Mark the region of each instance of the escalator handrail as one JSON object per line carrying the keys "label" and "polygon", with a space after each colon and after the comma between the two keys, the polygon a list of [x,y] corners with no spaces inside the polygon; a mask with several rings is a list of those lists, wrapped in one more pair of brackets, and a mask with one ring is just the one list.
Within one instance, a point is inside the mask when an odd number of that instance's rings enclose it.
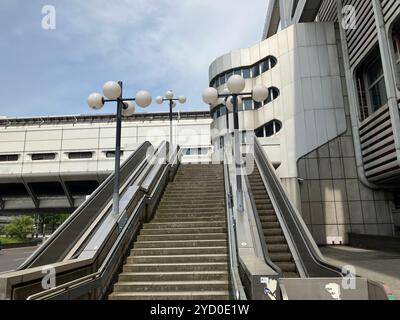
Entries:
{"label": "escalator handrail", "polygon": [[228,161],[224,150],[224,177],[226,205],[226,210],[228,226],[228,233],[229,255],[229,260],[231,279],[231,289],[235,300],[247,300],[247,299],[242,282],[240,278],[239,272],[238,255],[237,240],[236,223],[233,208],[234,207],[233,200],[232,186],[230,177]]}
{"label": "escalator handrail", "polygon": [[[17,271],[25,269],[29,267],[34,263],[51,245],[55,243],[60,235],[68,229],[68,227],[72,225],[75,219],[81,215],[89,205],[95,201],[97,197],[103,189],[111,183],[114,177],[114,172],[108,176],[98,188],[71,214],[68,218],[47,240],[26,260],[17,268]],[[125,162],[121,165],[121,171],[124,171],[128,167],[133,165],[136,166],[142,161],[131,163],[136,156],[144,151],[149,151],[147,150],[153,146],[147,141],[141,144]],[[121,184],[124,183],[124,179],[121,179]],[[107,198],[104,201],[105,205],[107,202]]]}
{"label": "escalator handrail", "polygon": [[251,206],[251,213],[253,216],[255,220],[258,234],[261,245],[264,260],[268,266],[272,268],[280,277],[283,273],[281,269],[270,259],[270,255],[268,250],[264,236],[264,231],[263,231],[261,222],[256,205],[253,194],[248,177],[246,174],[242,174],[242,177],[244,177],[245,182],[244,186],[246,187],[245,193],[247,192]]}
{"label": "escalator handrail", "polygon": [[[282,185],[280,180],[277,176],[272,164],[266,154],[257,138],[255,138],[255,155],[258,160],[259,165],[262,167],[260,172],[269,184],[274,183],[279,194],[275,194],[272,192],[271,196],[275,197],[281,197],[281,198],[286,208],[278,208],[277,213],[280,213],[286,225],[286,229],[288,230],[286,219],[289,218],[282,213],[284,209],[290,216],[295,225],[298,232],[302,239],[311,258],[319,267],[328,271],[333,275],[334,274],[338,277],[342,277],[343,275],[338,268],[327,263],[324,259],[310,233],[305,225],[303,220],[299,218],[299,214],[297,210],[290,201]],[[300,252],[298,252],[300,258],[301,257]],[[307,273],[307,268],[304,269]],[[266,175],[268,174],[270,178]],[[296,246],[299,245],[295,243]]]}
{"label": "escalator handrail", "polygon": [[[96,272],[52,288],[38,293],[33,294],[26,299],[29,300],[39,300],[54,299],[61,295],[70,295],[72,290],[77,290],[80,294],[84,294],[82,287],[91,282],[93,284],[86,289],[88,292],[101,285],[101,281],[108,269],[112,267],[111,263],[118,253],[118,249],[123,239],[127,236],[127,232],[134,222],[139,218],[137,213],[140,212],[141,207],[145,204],[146,199],[145,195],[137,205],[136,208],[129,218],[127,222],[122,229],[118,237],[99,268]],[[157,182],[153,189],[157,189],[162,181],[161,177],[154,177],[157,181]],[[105,293],[107,288],[102,288],[102,296]],[[167,174],[167,171],[163,170],[163,174]],[[176,157],[180,154],[176,151]]]}
{"label": "escalator handrail", "polygon": [[[124,184],[120,186],[120,198],[128,189],[132,184],[141,185],[154,166],[154,162],[158,159],[160,154],[163,155],[163,151],[168,147],[168,142],[163,141],[154,151],[150,156],[145,158],[137,167],[133,173],[127,178]],[[85,233],[76,243],[80,243],[78,249],[74,247],[69,251],[64,259],[64,262],[72,257],[76,258],[83,248],[85,243],[88,243],[93,236],[97,229],[101,224],[104,218],[106,218],[112,209],[112,199],[106,205],[102,211],[99,221],[93,223],[93,225],[89,226],[89,234]],[[123,217],[124,211],[122,211],[119,218]],[[164,159],[163,162],[165,162],[165,157],[160,159]]]}

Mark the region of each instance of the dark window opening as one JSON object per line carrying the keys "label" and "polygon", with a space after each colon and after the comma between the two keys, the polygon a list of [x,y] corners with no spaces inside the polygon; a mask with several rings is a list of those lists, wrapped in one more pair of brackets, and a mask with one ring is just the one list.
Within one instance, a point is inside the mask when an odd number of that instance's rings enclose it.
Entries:
{"label": "dark window opening", "polygon": [[282,128],[282,123],[278,120],[273,120],[271,121],[265,125],[259,128],[258,128],[254,131],[256,136],[260,138],[265,137],[270,137],[278,133]]}
{"label": "dark window opening", "polygon": [[242,71],[242,76],[246,79],[252,78],[251,77],[251,72],[250,70],[252,69],[248,68],[243,68]]}
{"label": "dark window opening", "polygon": [[252,76],[253,78],[259,76],[260,74],[260,67],[258,63],[254,65],[252,69]]}
{"label": "dark window opening", "polygon": [[398,19],[394,24],[394,25],[392,29],[392,36],[394,55],[394,60],[396,71],[396,77],[397,87],[400,88],[400,19]]}
{"label": "dark window opening", "polygon": [[199,147],[201,148],[187,148],[185,152],[186,155],[207,155],[208,153],[208,148],[203,148]]}
{"label": "dark window opening", "polygon": [[385,81],[382,64],[378,45],[371,52],[363,64],[359,66],[356,72],[356,83],[359,105],[360,120],[364,120],[371,114],[375,112],[386,104],[388,100],[386,90]]}
{"label": "dark window opening", "polygon": [[3,197],[29,197],[29,195],[25,187],[22,183],[9,183],[5,184],[0,184],[0,198]]}
{"label": "dark window opening", "polygon": [[[107,151],[106,153],[106,157],[109,158],[115,158],[115,151]],[[122,157],[124,153],[125,152],[121,150],[120,152],[120,156]]]}
{"label": "dark window opening", "polygon": [[99,183],[96,181],[68,181],[67,180],[66,185],[72,196],[83,196],[92,194],[99,186]]}
{"label": "dark window opening", "polygon": [[19,157],[19,155],[15,154],[10,154],[6,155],[0,155],[0,162],[7,162],[18,161]]}
{"label": "dark window opening", "polygon": [[93,154],[92,152],[71,152],[68,154],[68,158],[71,159],[87,159],[92,158]]}
{"label": "dark window opening", "polygon": [[243,99],[244,106],[244,110],[252,110],[253,108],[253,104],[252,99]]}
{"label": "dark window opening", "polygon": [[35,194],[40,197],[47,196],[61,196],[65,195],[65,193],[63,189],[61,184],[58,182],[37,182],[33,183],[29,183],[30,186]]}
{"label": "dark window opening", "polygon": [[264,101],[264,105],[270,103],[274,100],[278,98],[280,94],[280,90],[275,87],[272,87],[268,89],[269,91],[267,99]]}
{"label": "dark window opening", "polygon": [[38,154],[32,154],[31,158],[32,158],[33,161],[44,160],[54,160],[56,156],[56,154],[54,153],[42,153]]}

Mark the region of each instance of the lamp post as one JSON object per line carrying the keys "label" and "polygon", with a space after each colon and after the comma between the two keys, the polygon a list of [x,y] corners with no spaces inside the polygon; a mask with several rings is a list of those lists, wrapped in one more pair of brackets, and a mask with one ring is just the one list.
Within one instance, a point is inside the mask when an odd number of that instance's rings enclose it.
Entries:
{"label": "lamp post", "polygon": [[88,104],[92,109],[99,110],[108,102],[117,102],[116,125],[115,161],[114,176],[113,208],[114,215],[119,216],[119,196],[120,174],[121,139],[122,116],[130,117],[135,113],[135,109],[134,100],[141,108],[146,108],[151,104],[152,100],[150,93],[146,91],[142,90],[136,93],[135,98],[123,98],[123,85],[122,81],[107,81],[103,87],[103,95],[99,93],[93,93],[88,96]]}
{"label": "lamp post", "polygon": [[165,97],[159,96],[157,96],[156,101],[158,104],[162,104],[165,100],[169,102],[169,110],[170,130],[170,143],[169,150],[172,150],[173,139],[172,136],[173,136],[172,131],[172,122],[173,118],[172,114],[172,110],[176,105],[176,101],[178,101],[182,104],[186,103],[187,99],[185,96],[181,96],[178,98],[174,98],[174,93],[170,90],[169,90],[165,93]]}
{"label": "lamp post", "polygon": [[220,93],[214,88],[210,87],[204,90],[203,95],[203,101],[208,104],[213,105],[217,104],[220,98],[224,98],[225,104],[227,108],[227,111],[233,111],[234,119],[234,140],[235,138],[234,146],[235,164],[236,174],[237,196],[237,210],[242,213],[244,208],[243,201],[243,195],[240,162],[241,156],[241,152],[240,148],[238,106],[241,102],[243,96],[251,96],[254,101],[261,102],[268,98],[268,88],[263,85],[256,85],[251,92],[242,92],[245,88],[245,79],[239,75],[232,75],[228,80],[227,85],[227,89]]}

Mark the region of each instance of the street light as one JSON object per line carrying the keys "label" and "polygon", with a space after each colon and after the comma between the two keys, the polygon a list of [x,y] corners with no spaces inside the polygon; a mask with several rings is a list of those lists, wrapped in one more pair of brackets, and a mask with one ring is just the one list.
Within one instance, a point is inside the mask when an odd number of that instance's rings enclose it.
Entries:
{"label": "street light", "polygon": [[176,101],[178,101],[182,104],[186,103],[187,99],[185,96],[181,96],[178,98],[174,98],[174,93],[170,90],[169,90],[165,93],[165,97],[159,96],[157,96],[156,100],[157,104],[161,104],[165,101],[169,101],[169,110],[170,130],[170,143],[169,150],[172,150],[172,145],[173,141],[172,134],[172,109],[176,107]]}
{"label": "street light", "polygon": [[268,88],[263,85],[256,85],[251,92],[242,92],[245,88],[245,79],[239,75],[233,75],[228,79],[227,88],[221,94],[214,88],[210,87],[204,90],[202,97],[205,103],[211,105],[216,105],[220,98],[224,98],[227,111],[233,111],[234,117],[234,130],[235,144],[234,148],[235,160],[236,175],[238,207],[238,212],[243,212],[243,198],[242,183],[240,165],[241,152],[240,148],[239,127],[238,106],[241,102],[243,96],[251,96],[254,101],[261,102],[268,98]]}
{"label": "street light", "polygon": [[116,127],[116,136],[115,159],[114,182],[113,205],[113,211],[116,216],[119,215],[119,195],[120,173],[121,140],[121,128],[122,116],[130,117],[135,113],[135,109],[134,100],[140,107],[144,108],[148,107],[152,102],[152,98],[149,92],[142,90],[136,93],[135,98],[123,98],[123,85],[122,81],[117,82],[115,81],[107,81],[103,87],[103,95],[99,93],[93,93],[88,96],[88,104],[92,109],[99,110],[108,102],[117,102]]}

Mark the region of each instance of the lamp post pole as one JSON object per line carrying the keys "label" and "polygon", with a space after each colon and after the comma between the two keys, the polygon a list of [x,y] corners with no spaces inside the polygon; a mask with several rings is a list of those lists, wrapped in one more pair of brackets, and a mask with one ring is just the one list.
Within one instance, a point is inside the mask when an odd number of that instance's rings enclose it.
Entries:
{"label": "lamp post pole", "polygon": [[123,89],[123,84],[121,80],[118,83],[121,89],[121,93],[117,101],[116,127],[116,135],[115,158],[114,180],[113,203],[113,208],[114,214],[119,214],[119,196],[120,174],[120,167],[121,145],[121,138],[122,116],[122,110],[124,106],[122,99]]}
{"label": "lamp post pole", "polygon": [[150,93],[143,90],[139,91],[134,98],[123,98],[123,81],[109,81],[103,85],[103,90],[104,96],[99,93],[93,93],[88,96],[88,105],[93,109],[100,110],[106,102],[117,102],[116,123],[115,159],[114,166],[114,179],[113,202],[113,212],[115,216],[119,216],[119,197],[120,175],[121,144],[122,116],[132,116],[135,112],[134,100],[140,107],[147,108],[151,103],[152,99]]}
{"label": "lamp post pole", "polygon": [[[246,84],[244,78],[239,75],[232,75],[227,82],[227,88],[220,93],[214,88],[210,87],[203,92],[203,101],[212,106],[216,106],[219,102],[219,98],[224,98],[224,102],[227,108],[227,114],[229,110],[233,111],[234,123],[234,144],[233,151],[235,162],[236,182],[237,190],[236,194],[237,198],[237,212],[244,212],[243,192],[242,188],[241,165],[241,146],[239,126],[238,106],[242,96],[251,96],[253,100],[260,102],[264,101],[268,95],[268,88],[263,85],[256,85],[251,92],[243,92]],[[229,129],[229,115],[227,115],[227,128]]]}
{"label": "lamp post pole", "polygon": [[169,132],[170,130],[169,137],[168,160],[169,159],[171,154],[171,150],[173,149],[173,109],[176,105],[176,101],[178,101],[182,104],[186,103],[187,100],[185,96],[181,96],[178,98],[174,98],[174,93],[170,90],[169,90],[165,93],[165,97],[159,96],[157,96],[156,101],[158,104],[162,104],[163,102],[168,101],[169,105],[169,117],[170,125]]}

